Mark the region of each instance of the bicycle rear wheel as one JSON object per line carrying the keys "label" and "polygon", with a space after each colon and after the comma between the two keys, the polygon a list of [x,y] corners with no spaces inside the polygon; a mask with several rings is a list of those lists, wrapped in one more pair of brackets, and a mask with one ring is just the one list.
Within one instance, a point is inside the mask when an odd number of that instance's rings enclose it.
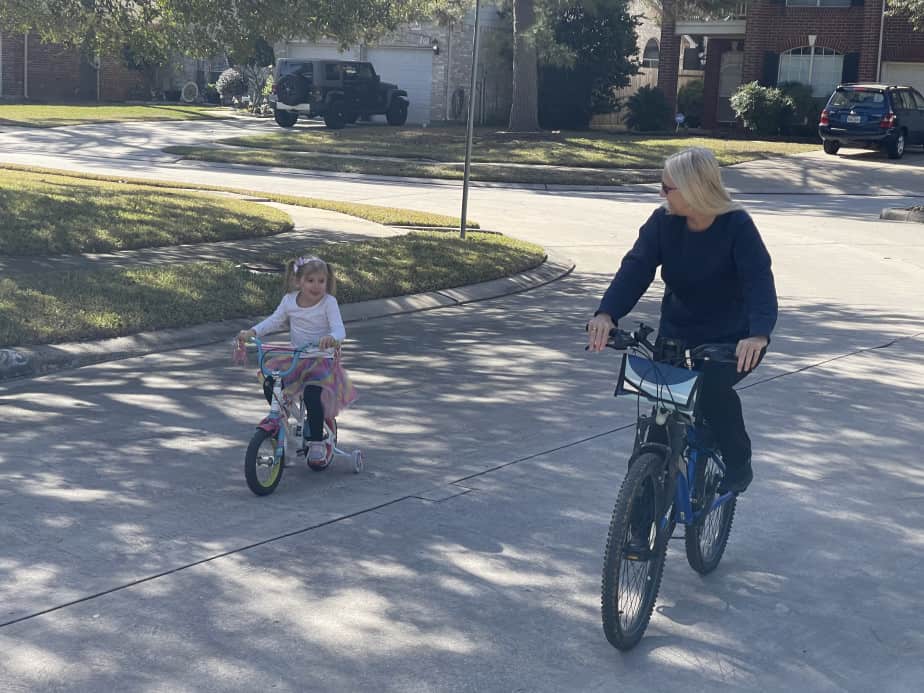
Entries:
{"label": "bicycle rear wheel", "polygon": [[273,435],[261,428],[257,428],[248,447],[245,457],[245,478],[248,486],[253,493],[261,496],[270,494],[275,490],[281,480],[284,464],[284,460],[275,461],[274,456],[277,441]]}
{"label": "bicycle rear wheel", "polygon": [[[717,567],[724,553],[730,533],[736,507],[737,496],[732,496],[729,500],[711,510],[686,527],[685,546],[688,563],[694,570],[703,575],[710,573]],[[718,489],[722,478],[722,472],[715,458],[711,455],[706,455],[706,463],[697,465],[693,488],[693,506],[694,512],[710,508],[720,496]]]}
{"label": "bicycle rear wheel", "polygon": [[610,524],[604,560],[601,603],[603,626],[607,639],[616,649],[629,650],[637,644],[647,628],[660,586],[667,544],[666,530],[659,531],[658,527],[669,505],[663,497],[664,489],[663,479],[665,467],[664,459],[656,453],[643,453],[633,463],[620,488]]}

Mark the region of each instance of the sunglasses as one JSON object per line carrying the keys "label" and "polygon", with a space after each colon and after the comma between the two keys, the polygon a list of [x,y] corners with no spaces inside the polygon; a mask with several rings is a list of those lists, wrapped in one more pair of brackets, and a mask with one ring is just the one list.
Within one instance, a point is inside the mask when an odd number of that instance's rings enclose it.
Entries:
{"label": "sunglasses", "polygon": [[675,187],[667,186],[666,184],[662,182],[661,185],[661,189],[664,194],[667,195],[671,192],[676,190],[679,188]]}

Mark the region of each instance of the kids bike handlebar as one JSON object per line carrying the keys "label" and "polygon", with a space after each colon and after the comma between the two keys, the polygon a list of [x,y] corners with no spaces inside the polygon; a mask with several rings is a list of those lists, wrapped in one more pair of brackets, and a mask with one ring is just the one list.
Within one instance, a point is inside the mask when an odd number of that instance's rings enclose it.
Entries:
{"label": "kids bike handlebar", "polygon": [[[299,358],[312,355],[321,356],[330,356],[327,352],[321,349],[317,343],[310,342],[298,347],[288,345],[264,343],[260,338],[255,336],[250,341],[257,346],[259,357],[259,366],[262,373],[268,377],[275,374],[282,377],[289,375],[297,367]],[[266,359],[275,355],[292,355],[292,362],[286,370],[268,370],[265,365]]]}

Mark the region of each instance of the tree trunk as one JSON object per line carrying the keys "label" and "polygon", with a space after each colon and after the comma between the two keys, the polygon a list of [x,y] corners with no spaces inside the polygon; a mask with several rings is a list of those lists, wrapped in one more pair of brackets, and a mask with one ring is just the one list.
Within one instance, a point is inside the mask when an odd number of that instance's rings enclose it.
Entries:
{"label": "tree trunk", "polygon": [[535,22],[534,0],[513,0],[513,22],[514,42],[512,102],[510,115],[509,130],[516,132],[533,132],[539,130],[538,115],[538,82],[537,53],[534,37],[526,35]]}

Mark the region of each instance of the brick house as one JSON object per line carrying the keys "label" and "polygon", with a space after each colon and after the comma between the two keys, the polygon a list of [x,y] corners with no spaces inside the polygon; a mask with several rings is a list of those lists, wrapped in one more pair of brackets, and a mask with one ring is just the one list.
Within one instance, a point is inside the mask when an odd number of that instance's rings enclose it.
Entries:
{"label": "brick house", "polygon": [[8,34],[0,32],[0,98],[21,100],[26,99],[41,101],[120,101],[143,96],[143,81],[139,73],[128,69],[119,58],[104,56],[99,63],[77,49],[42,42],[33,34]]}
{"label": "brick house", "polygon": [[704,93],[704,127],[711,127],[734,120],[728,100],[738,85],[756,80],[768,87],[788,80],[811,85],[814,97],[828,97],[838,83],[862,81],[911,84],[924,93],[924,32],[915,32],[905,18],[884,15],[884,0],[752,0],[721,17],[676,17],[673,11],[674,0],[664,0],[664,17],[660,29],[660,57],[657,84],[672,99],[676,98],[681,59],[681,48],[686,37],[702,37],[705,48]]}

